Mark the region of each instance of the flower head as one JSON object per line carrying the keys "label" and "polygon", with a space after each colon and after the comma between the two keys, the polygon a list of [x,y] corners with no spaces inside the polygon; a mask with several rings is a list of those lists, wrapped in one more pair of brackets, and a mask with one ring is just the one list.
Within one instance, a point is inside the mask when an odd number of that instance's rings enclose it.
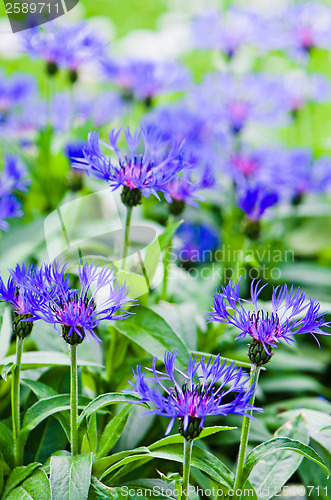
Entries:
{"label": "flower head", "polygon": [[323,48],[329,50],[331,45],[330,41],[331,17],[331,11],[330,6],[321,2],[305,0],[301,2],[290,2],[281,13],[280,16],[272,16],[275,18],[274,29],[274,44],[273,48],[283,49],[287,50],[298,60],[305,63],[309,58],[310,51],[315,47]]}
{"label": "flower head", "polygon": [[9,77],[4,76],[3,72],[0,72],[0,122],[4,114],[10,112],[12,108],[24,104],[25,100],[31,97],[37,90],[36,80],[32,76],[16,73]]}
{"label": "flower head", "polygon": [[107,79],[120,88],[125,98],[134,98],[145,101],[147,105],[150,105],[153,98],[160,95],[184,90],[190,81],[190,74],[187,68],[177,62],[157,62],[142,60],[123,60],[119,62],[112,59],[110,60],[102,60],[103,69]]}
{"label": "flower head", "polygon": [[[204,190],[215,187],[216,183],[215,173],[211,166],[206,165],[200,173],[198,168],[193,168],[189,166],[183,169],[180,175],[175,176],[167,185],[167,191],[164,195],[174,204],[181,202],[184,204],[188,203],[193,206],[198,206],[197,201],[200,201],[204,199],[199,193]],[[171,205],[169,209],[171,212]]]}
{"label": "flower head", "polygon": [[210,262],[212,252],[216,250],[219,240],[218,232],[211,226],[206,224],[201,224],[188,222],[184,222],[177,230],[176,235],[180,242],[180,246],[177,252],[179,258],[184,268],[185,267],[189,267],[193,265],[202,263],[209,259]]}
{"label": "flower head", "polygon": [[84,23],[77,23],[71,25],[61,26],[52,24],[52,28],[36,28],[29,30],[29,33],[23,36],[24,49],[31,57],[44,59],[47,63],[48,72],[52,74],[56,73],[59,68],[65,68],[72,72],[77,72],[84,63],[100,58],[103,54],[105,50],[105,42]]}
{"label": "flower head", "polygon": [[25,178],[26,171],[24,165],[18,157],[13,155],[4,155],[4,169],[2,173],[0,173],[0,229],[6,231],[9,226],[7,219],[23,216],[23,212],[21,208],[21,205],[17,199],[15,192],[26,192],[30,182]]}
{"label": "flower head", "polygon": [[[183,167],[184,163],[181,156],[181,146],[175,142],[162,142],[156,129],[144,129],[138,130],[131,134],[129,127],[125,132],[125,137],[129,152],[123,154],[117,145],[122,128],[117,131],[113,129],[109,135],[109,144],[99,140],[98,132],[90,132],[88,139],[88,145],[84,150],[85,160],[78,160],[74,166],[85,169],[88,174],[107,182],[113,190],[123,187],[122,200],[128,205],[132,196],[138,200],[133,205],[139,204],[142,195],[146,197],[153,193],[159,199],[158,191],[167,192],[167,185]],[[114,158],[106,156],[102,151],[100,145],[105,147],[113,153]],[[143,142],[143,152],[139,153],[139,144]]]}
{"label": "flower head", "polygon": [[250,220],[255,221],[259,221],[259,220],[266,210],[268,208],[276,204],[279,198],[278,194],[272,189],[262,185],[263,184],[252,186],[248,183],[242,183],[239,188],[238,202],[238,206],[245,212]]}
{"label": "flower head", "polygon": [[17,264],[16,268],[10,270],[10,276],[7,281],[7,286],[0,276],[0,301],[10,303],[14,310],[13,330],[15,334],[21,337],[26,337],[31,333],[33,326],[31,319],[32,315],[30,310],[32,296],[28,284],[28,282],[31,277],[37,270],[34,266],[22,264],[22,266]]}
{"label": "flower head", "polygon": [[[154,414],[171,418],[165,434],[169,434],[177,417],[179,421],[179,431],[187,439],[198,437],[204,425],[205,418],[210,415],[226,415],[230,413],[245,415],[251,410],[262,411],[248,403],[255,389],[254,385],[249,388],[249,379],[241,369],[232,364],[226,367],[226,360],[222,364],[219,355],[206,361],[202,356],[198,363],[196,356],[191,355],[188,363],[187,374],[174,367],[178,351],[165,352],[164,361],[166,374],[156,369],[157,358],[153,358],[153,368],[145,368],[152,375],[148,378],[139,365],[133,372],[135,383],[129,382],[133,389],[130,393],[140,396],[142,402],[151,402],[155,408],[148,412]],[[182,382],[177,381],[177,374]]]}
{"label": "flower head", "polygon": [[[128,291],[125,287],[117,285],[113,271],[106,266],[101,268],[93,262],[90,264],[86,263],[79,266],[78,273],[80,289],[70,287],[69,277],[65,272],[67,265],[63,266],[57,263],[43,266],[39,272],[34,274],[30,282],[30,288],[34,294],[32,310],[34,319],[41,319],[56,326],[61,324],[63,336],[67,343],[78,344],[90,335],[95,339],[100,341],[94,331],[102,320],[123,320],[130,314],[121,309],[134,301],[126,299]],[[102,300],[97,300],[102,295]],[[122,314],[116,313],[122,310]]]}
{"label": "flower head", "polygon": [[306,293],[300,293],[300,288],[295,292],[292,285],[290,289],[286,285],[273,288],[271,303],[271,311],[261,308],[258,302],[259,295],[266,285],[259,288],[260,281],[255,284],[254,280],[251,285],[251,300],[242,299],[239,295],[240,279],[236,285],[230,283],[214,295],[213,313],[205,313],[209,321],[217,321],[235,326],[240,332],[235,339],[243,339],[249,336],[253,338],[253,347],[257,348],[259,355],[255,356],[256,352],[252,353],[251,361],[259,365],[268,362],[272,354],[271,350],[277,347],[282,339],[289,344],[295,341],[294,335],[310,333],[318,343],[317,334],[329,335],[320,328],[328,325],[322,315],[317,298],[306,300]]}
{"label": "flower head", "polygon": [[230,60],[243,47],[249,44],[254,44],[259,41],[255,35],[257,27],[260,23],[259,17],[255,13],[240,9],[237,7],[233,7],[221,12],[212,10],[204,12],[196,17],[193,21],[192,30],[196,45],[199,49],[215,49],[223,52]]}
{"label": "flower head", "polygon": [[230,73],[209,73],[205,78],[201,85],[193,89],[192,98],[193,104],[203,117],[209,122],[218,127],[222,124],[233,134],[239,134],[248,124],[257,122],[270,125],[274,125],[278,123],[279,119],[284,113],[281,106],[282,100],[282,89],[280,83],[274,78],[262,73],[249,73],[239,77]]}

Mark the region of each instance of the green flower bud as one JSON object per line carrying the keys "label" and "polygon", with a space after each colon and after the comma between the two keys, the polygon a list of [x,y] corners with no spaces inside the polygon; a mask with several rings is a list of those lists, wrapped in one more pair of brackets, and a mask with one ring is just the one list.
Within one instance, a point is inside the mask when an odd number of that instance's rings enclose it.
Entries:
{"label": "green flower bud", "polygon": [[264,348],[261,342],[255,339],[249,344],[249,347],[248,356],[251,362],[257,366],[262,366],[269,362],[274,353],[273,353],[271,348],[269,348],[269,350],[270,354],[267,353]]}
{"label": "green flower bud", "polygon": [[13,321],[12,323],[13,333],[17,336],[21,338],[24,338],[30,335],[33,328],[33,322],[29,321],[22,321],[22,320],[33,317],[30,313],[24,314],[20,314],[14,313]]}
{"label": "green flower bud", "polygon": [[69,334],[70,330],[70,326],[66,325],[62,325],[62,336],[63,338],[68,344],[73,345],[77,345],[81,344],[84,340],[85,339],[85,335],[84,331],[82,327],[77,327],[77,329],[81,332],[82,336],[78,335],[76,331],[74,330],[71,331],[70,336]]}
{"label": "green flower bud", "polygon": [[128,207],[133,207],[138,205],[141,204],[142,200],[142,196],[141,191],[137,188],[130,189],[128,186],[124,186],[123,189],[121,196],[121,199],[124,205]]}
{"label": "green flower bud", "polygon": [[184,417],[179,417],[178,420],[178,430],[181,435],[187,440],[192,440],[198,437],[199,437],[200,433],[201,433],[202,429],[200,426],[201,419],[197,417],[193,417],[189,416],[189,422],[188,426],[186,430],[184,430]]}

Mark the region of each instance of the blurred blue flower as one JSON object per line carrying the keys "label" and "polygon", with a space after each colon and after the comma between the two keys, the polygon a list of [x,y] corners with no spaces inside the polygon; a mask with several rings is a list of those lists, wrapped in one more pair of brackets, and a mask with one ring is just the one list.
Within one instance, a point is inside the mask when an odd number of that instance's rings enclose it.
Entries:
{"label": "blurred blue flower", "polygon": [[83,64],[89,62],[97,60],[104,55],[106,47],[105,42],[85,23],[79,23],[68,25],[57,25],[51,23],[42,28],[34,28],[23,34],[23,49],[33,58],[45,60],[49,65],[54,64],[53,71],[56,72],[56,68],[64,68],[73,71],[78,71]]}
{"label": "blurred blue flower", "polygon": [[267,209],[277,203],[279,199],[278,193],[270,187],[265,186],[261,184],[252,184],[248,182],[241,182],[237,191],[238,195],[237,204],[246,214],[251,221],[258,221]]}
{"label": "blurred blue flower", "polygon": [[295,113],[305,106],[309,102],[315,102],[320,103],[328,101],[330,98],[330,81],[326,76],[319,74],[308,74],[298,71],[286,73],[283,79],[283,103],[285,110],[291,112],[295,117]]}
{"label": "blurred blue flower", "polygon": [[207,119],[209,124],[213,124],[214,128],[223,124],[232,134],[238,134],[250,123],[256,122],[273,126],[279,125],[284,116],[284,112],[282,104],[282,86],[277,79],[263,73],[251,73],[239,76],[229,73],[211,73],[206,75],[201,85],[197,86],[192,90],[191,97],[192,104],[196,110],[200,112],[201,116]]}
{"label": "blurred blue flower", "polygon": [[215,187],[216,183],[216,179],[214,170],[210,165],[206,165],[203,169],[193,168],[190,166],[185,167],[180,174],[176,176],[167,184],[165,196],[170,202],[183,202],[194,206],[198,206],[197,201],[201,201],[205,199],[200,195],[201,191]]}
{"label": "blurred blue flower", "polygon": [[220,11],[211,10],[202,12],[193,19],[192,28],[195,44],[197,48],[204,49],[221,50],[230,60],[243,46],[261,44],[264,39],[256,37],[256,33],[261,22],[260,17],[252,11],[241,9],[236,6],[231,6],[230,8]]}
{"label": "blurred blue flower", "polygon": [[306,293],[300,293],[300,288],[295,293],[292,285],[289,290],[287,285],[274,287],[271,300],[271,312],[269,307],[264,308],[258,304],[259,295],[266,285],[258,288],[260,281],[251,283],[251,301],[239,297],[240,278],[237,284],[230,283],[214,295],[213,313],[206,313],[207,320],[230,324],[236,327],[240,332],[235,339],[244,339],[249,336],[262,345],[266,353],[270,355],[270,348],[276,348],[282,338],[288,344],[295,342],[294,335],[310,333],[320,345],[316,335],[320,334],[329,335],[320,328],[329,325],[325,321],[320,310],[320,305],[317,298],[306,300]]}
{"label": "blurred blue flower", "polygon": [[[188,364],[187,373],[176,368],[175,363],[178,351],[165,352],[164,359],[166,374],[156,369],[157,357],[153,361],[153,369],[146,368],[152,375],[148,378],[139,365],[133,372],[135,383],[129,382],[133,389],[130,393],[141,397],[142,402],[152,403],[155,408],[145,414],[154,414],[171,418],[165,434],[170,434],[177,417],[179,421],[179,431],[187,439],[198,437],[204,425],[205,418],[210,415],[220,415],[225,416],[230,413],[249,416],[248,412],[252,410],[259,411],[263,410],[249,404],[249,400],[255,390],[254,386],[248,388],[250,380],[242,370],[232,364],[226,367],[226,360],[222,364],[219,355],[206,361],[202,356],[198,363],[196,356],[191,355]],[[182,380],[178,382],[176,378],[177,373]]]}
{"label": "blurred blue flower", "polygon": [[7,78],[1,70],[0,75],[0,122],[3,118],[3,114],[11,111],[13,107],[19,106],[37,92],[37,84],[35,78],[30,75],[15,73]]}
{"label": "blurred blue flower", "polygon": [[197,162],[206,162],[211,163],[217,160],[219,148],[225,149],[228,145],[229,139],[228,135],[216,129],[215,125],[207,122],[207,118],[203,116],[199,110],[192,110],[187,100],[182,100],[156,107],[144,117],[143,122],[144,126],[150,127],[152,126],[157,127],[162,137],[166,141],[175,139],[180,143],[184,141],[184,150],[189,151],[189,155],[197,158]]}
{"label": "blurred blue flower", "polygon": [[288,2],[277,17],[273,11],[274,24],[273,31],[274,32],[272,48],[285,50],[296,59],[300,62],[306,62],[309,58],[309,52],[315,47],[323,48],[327,50],[331,48],[330,32],[331,28],[331,7],[325,3],[314,1],[304,0],[300,2]]}
{"label": "blurred blue flower", "polygon": [[169,61],[167,62],[157,62],[142,60],[125,60],[117,61],[114,59],[103,59],[101,62],[104,73],[108,81],[121,89],[124,97],[140,100],[145,100],[146,104],[150,105],[153,98],[160,95],[186,90],[185,89],[191,81],[191,75],[189,70],[184,66],[178,62]]}
{"label": "blurred blue flower", "polygon": [[180,242],[179,248],[177,248],[177,253],[180,260],[183,264],[187,263],[192,264],[200,264],[211,260],[212,252],[216,250],[219,242],[219,236],[217,231],[211,226],[206,224],[200,223],[185,222],[177,229],[176,236]]}
{"label": "blurred blue flower", "polygon": [[15,192],[21,192],[25,193],[27,192],[30,181],[25,178],[26,174],[26,169],[24,164],[17,156],[5,154],[3,155],[4,165],[4,170],[0,174],[0,229],[7,230],[9,226],[7,219],[24,216],[21,205],[17,199]]}
{"label": "blurred blue flower", "polygon": [[[117,145],[122,128],[117,131],[113,129],[109,135],[109,144],[99,140],[99,132],[90,132],[88,139],[88,145],[84,150],[85,160],[77,161],[74,167],[85,168],[88,174],[107,182],[114,191],[122,186],[130,191],[139,190],[143,196],[147,197],[152,193],[159,199],[158,191],[167,192],[167,185],[182,169],[184,165],[181,155],[181,145],[175,142],[170,143],[162,141],[157,130],[152,128],[136,130],[132,135],[128,127],[124,133],[129,153],[122,153]],[[106,148],[114,154],[114,159],[104,155],[101,150],[100,145]],[[139,154],[139,146],[142,141],[143,147],[143,152]]]}
{"label": "blurred blue flower", "polygon": [[278,172],[278,182],[281,186],[283,193],[287,194],[288,198],[302,197],[304,195],[309,193],[313,194],[324,193],[330,190],[331,184],[331,158],[326,156],[322,156],[315,160],[311,150],[302,148],[292,149],[286,152],[285,161],[281,161],[281,167]]}
{"label": "blurred blue flower", "polygon": [[[90,263],[79,264],[78,273],[80,290],[71,288],[68,277],[65,273],[67,265],[62,266],[57,263],[43,266],[39,271],[34,273],[29,282],[29,287],[34,296],[31,300],[30,310],[33,316],[31,320],[41,319],[56,326],[61,324],[63,337],[69,343],[80,343],[90,335],[96,340],[101,341],[94,331],[102,320],[123,320],[130,314],[121,309],[135,301],[127,299],[128,289],[124,286],[120,286],[116,283],[113,271],[106,266],[100,268],[98,264]],[[100,302],[97,300],[100,295]],[[118,314],[118,310],[123,313]]]}

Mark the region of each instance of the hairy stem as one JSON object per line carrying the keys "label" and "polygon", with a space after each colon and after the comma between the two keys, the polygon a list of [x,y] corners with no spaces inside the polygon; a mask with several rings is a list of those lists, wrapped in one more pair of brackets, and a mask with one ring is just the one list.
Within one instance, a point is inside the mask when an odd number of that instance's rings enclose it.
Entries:
{"label": "hairy stem", "polygon": [[188,496],[188,491],[190,472],[191,457],[192,453],[193,444],[193,440],[189,439],[184,439],[184,455],[183,472],[183,476],[182,491],[181,500],[187,500]]}
{"label": "hairy stem", "polygon": [[69,345],[70,353],[70,362],[71,360],[70,369],[70,424],[71,450],[72,456],[78,455],[78,384],[77,361],[77,345]]}
{"label": "hairy stem", "polygon": [[[240,490],[244,485],[242,484],[243,480],[243,470],[245,462],[246,452],[249,437],[249,433],[251,422],[251,418],[248,416],[244,416],[243,421],[241,435],[239,452],[237,468],[235,480],[234,485],[234,500],[240,500],[241,495],[236,495],[236,491]],[[251,367],[250,376],[251,374],[250,384],[250,388],[254,384],[256,388],[257,385],[261,368],[253,364]],[[250,399],[249,404],[253,406],[255,399],[255,390]],[[252,415],[253,410],[249,410],[249,415]]]}
{"label": "hairy stem", "polygon": [[132,207],[127,206],[125,229],[124,242],[122,259],[123,259],[125,266],[125,261],[127,257],[129,246],[129,239],[130,227],[132,212]]}
{"label": "hairy stem", "polygon": [[12,421],[13,436],[14,444],[14,458],[15,466],[19,466],[23,464],[23,452],[21,444],[20,433],[20,380],[21,362],[23,350],[24,338],[17,336],[16,345],[16,362],[15,366],[13,370],[11,390]]}

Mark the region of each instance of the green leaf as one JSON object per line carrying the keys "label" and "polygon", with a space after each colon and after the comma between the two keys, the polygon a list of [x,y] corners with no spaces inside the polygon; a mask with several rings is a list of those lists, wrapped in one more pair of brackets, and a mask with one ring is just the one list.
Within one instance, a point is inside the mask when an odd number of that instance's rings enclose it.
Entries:
{"label": "green leaf", "polygon": [[91,478],[92,459],[93,453],[73,456],[52,456],[50,464],[50,478],[51,484],[52,500],[87,500],[89,491]]}
{"label": "green leaf", "polygon": [[[21,379],[21,382],[32,390],[35,395],[40,399],[46,399],[58,395],[56,391],[51,387],[38,381],[27,379]],[[67,412],[59,412],[54,414],[54,416],[60,423],[69,441],[70,441],[70,418]]]}
{"label": "green leaf", "polygon": [[136,455],[140,454],[140,455],[149,453],[149,449],[146,447],[140,447],[133,450],[126,450],[112,455],[108,457],[101,458],[97,460],[93,463],[93,473],[95,476],[99,476],[109,467],[115,463],[120,461],[128,456],[136,454]]}
{"label": "green leaf", "polygon": [[133,405],[126,405],[114,418],[109,421],[102,433],[98,446],[96,456],[98,459],[102,457],[107,456],[109,452],[115,444],[121,435],[124,429],[128,419],[129,415],[133,408]]}
{"label": "green leaf", "polygon": [[25,385],[31,389],[38,399],[43,399],[48,398],[54,396],[58,394],[55,389],[45,384],[38,381],[22,378],[21,383]]}
{"label": "green leaf", "polygon": [[[286,450],[282,450],[268,455],[258,462],[250,474],[250,481],[254,487],[258,495],[259,500],[267,500],[273,497],[291,477],[300,465],[303,459],[303,455]],[[309,443],[309,438],[304,417],[300,414],[291,420],[285,423],[281,428],[276,431],[277,436],[282,436],[298,440],[306,445]]]}
{"label": "green leaf", "polygon": [[95,453],[97,446],[98,442],[97,423],[97,414],[95,413],[88,418],[88,424],[86,432],[83,437],[82,442],[81,449],[81,453],[88,453],[92,452]]}
{"label": "green leaf", "polygon": [[302,415],[306,423],[307,429],[310,437],[316,441],[322,446],[330,453],[331,447],[331,416],[325,412],[306,409],[307,408],[303,408],[303,409],[286,412],[281,414],[282,418],[284,417],[290,418],[299,413]]}
{"label": "green leaf", "polygon": [[14,468],[7,479],[5,487],[2,498],[5,500],[7,496],[11,491],[22,483],[26,479],[37,469],[42,465],[38,462],[34,462],[26,466],[22,466]]}
{"label": "green leaf", "polygon": [[[62,411],[66,410],[70,410],[70,395],[62,394],[39,400],[27,410],[24,416],[21,432],[23,443],[27,437],[31,430],[38,426],[44,419],[52,415],[57,414]],[[87,398],[79,397],[79,404],[82,400],[86,405]],[[60,421],[66,426],[67,424],[67,419],[65,418]]]}
{"label": "green leaf", "polygon": [[164,250],[166,247],[171,241],[178,228],[183,224],[184,220],[182,219],[183,220],[176,221],[169,225],[165,230],[158,238],[161,250]]}
{"label": "green leaf", "polygon": [[8,351],[10,344],[12,333],[12,326],[11,307],[7,306],[4,310],[1,327],[0,334],[0,360],[2,360],[6,355]]}
{"label": "green leaf", "polygon": [[182,368],[186,366],[189,358],[189,353],[187,348],[179,337],[165,321],[165,320],[153,311],[145,307],[139,307],[133,317],[121,322],[116,322],[115,328],[120,332],[145,349],[146,351],[162,360],[164,356],[165,351],[169,351],[173,349],[179,352],[177,359]]}
{"label": "green leaf", "polygon": [[4,483],[4,478],[3,461],[1,455],[0,456],[0,497],[1,499],[1,494],[3,489]]}
{"label": "green leaf", "polygon": [[15,365],[13,362],[10,362],[5,365],[4,366],[1,373],[1,377],[6,381],[7,381],[7,377],[10,372]]}
{"label": "green leaf", "polygon": [[11,470],[14,466],[14,457],[13,450],[14,446],[12,430],[7,427],[3,422],[0,422],[0,451],[6,463]]}
{"label": "green leaf", "polygon": [[323,460],[315,451],[314,449],[296,440],[288,438],[275,438],[259,445],[252,450],[247,457],[244,468],[243,475],[243,482],[245,482],[249,477],[252,470],[258,462],[270,454],[276,453],[281,450],[290,450],[301,454],[320,465],[328,476],[328,469]]}
{"label": "green leaf", "polygon": [[46,473],[40,469],[27,479],[19,486],[13,489],[6,498],[6,500],[51,500],[51,496],[50,483]]}
{"label": "green leaf", "polygon": [[[233,485],[234,477],[233,473],[218,459],[212,454],[196,446],[193,449],[191,465],[197,468],[220,485],[224,487],[226,491]],[[162,444],[161,446],[155,447],[147,453],[143,455],[135,455],[133,449],[131,455],[115,463],[111,466],[101,475],[100,480],[101,480],[106,476],[127,464],[135,462],[137,467],[155,458],[163,459],[168,461],[170,460],[181,463],[183,462],[183,444],[176,444],[172,443],[167,445]],[[118,479],[118,475],[113,476],[113,480]]]}
{"label": "green leaf", "polygon": [[[98,410],[104,407],[112,404],[121,403],[140,402],[140,398],[132,395],[128,395],[123,393],[107,393],[102,395],[101,395],[96,398],[87,405],[80,415],[78,421],[78,427],[83,422],[84,418],[92,414]],[[141,403],[142,405],[147,406],[146,403]]]}
{"label": "green leaf", "polygon": [[[160,446],[164,446],[174,444],[184,444],[184,438],[180,434],[176,434],[163,438],[149,446],[149,449],[152,450],[159,448]],[[237,427],[219,426],[213,426],[211,427],[203,428],[199,436],[194,441],[201,439],[219,432],[229,430],[233,430]]]}
{"label": "green leaf", "polygon": [[[45,366],[70,366],[70,360],[69,355],[60,352],[48,351],[31,351],[29,352],[24,352],[22,356],[22,369],[28,369]],[[97,363],[89,361],[83,360],[78,360],[77,362],[79,366],[92,366],[99,367],[103,365]],[[9,356],[3,359],[0,364],[0,368],[10,362],[15,363],[16,355],[12,355],[14,356]]]}

